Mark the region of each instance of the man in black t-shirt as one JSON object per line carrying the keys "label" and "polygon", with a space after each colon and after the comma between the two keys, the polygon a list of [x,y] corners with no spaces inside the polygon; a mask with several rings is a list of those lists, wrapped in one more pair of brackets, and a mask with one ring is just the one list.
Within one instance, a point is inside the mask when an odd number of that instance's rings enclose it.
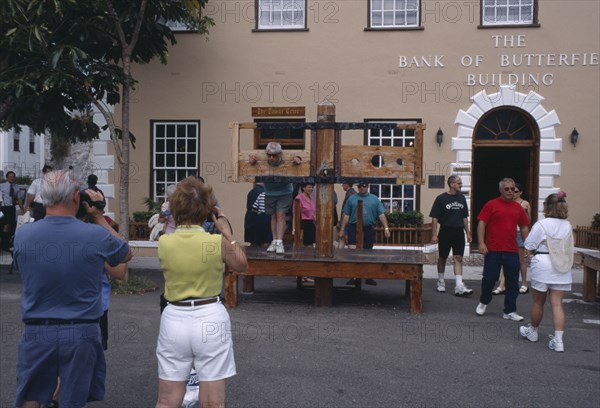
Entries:
{"label": "man in black t-shirt", "polygon": [[[467,238],[467,242],[471,243],[472,239],[468,224],[468,209],[466,199],[461,192],[462,182],[460,177],[452,174],[447,181],[449,191],[441,194],[435,199],[430,212],[432,219],[432,243],[439,243],[439,257],[437,265],[438,273],[437,291],[441,293],[445,292],[444,273],[447,259],[451,248],[453,253],[455,281],[455,296],[468,296],[474,292],[466,287],[462,279],[462,261],[465,245],[465,232]],[[437,232],[438,222],[440,225],[439,236]]]}

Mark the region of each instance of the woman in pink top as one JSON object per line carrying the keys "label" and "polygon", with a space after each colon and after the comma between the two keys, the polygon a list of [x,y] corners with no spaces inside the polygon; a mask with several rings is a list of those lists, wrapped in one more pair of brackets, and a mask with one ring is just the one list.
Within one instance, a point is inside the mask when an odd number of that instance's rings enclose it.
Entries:
{"label": "woman in pink top", "polygon": [[315,225],[316,213],[316,208],[311,196],[314,189],[314,183],[301,183],[300,188],[300,192],[295,199],[300,202],[301,212],[301,228],[303,232],[303,246],[312,246],[316,241],[316,229]]}

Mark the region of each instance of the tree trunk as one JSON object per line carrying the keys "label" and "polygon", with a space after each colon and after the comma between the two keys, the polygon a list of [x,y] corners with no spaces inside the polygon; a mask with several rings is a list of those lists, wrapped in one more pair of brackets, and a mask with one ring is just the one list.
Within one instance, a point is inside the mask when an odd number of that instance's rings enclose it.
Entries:
{"label": "tree trunk", "polygon": [[[121,146],[122,160],[120,164],[119,207],[120,213],[119,218],[119,222],[122,229],[122,234],[127,241],[129,238],[129,165],[130,149],[129,126],[130,90],[130,85],[126,83],[123,87],[122,102],[122,142]],[[131,73],[131,63],[129,55],[123,55],[123,65],[124,73],[129,77]]]}

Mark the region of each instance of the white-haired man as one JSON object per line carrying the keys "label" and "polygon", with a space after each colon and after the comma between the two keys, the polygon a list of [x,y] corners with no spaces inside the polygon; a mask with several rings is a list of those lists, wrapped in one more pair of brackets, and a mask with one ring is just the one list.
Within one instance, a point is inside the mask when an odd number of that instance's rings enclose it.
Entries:
{"label": "white-haired man", "polygon": [[[106,368],[99,324],[103,311],[101,296],[102,276],[105,264],[115,266],[129,261],[132,256],[129,246],[108,224],[94,202],[103,200],[101,193],[86,189],[91,205],[83,203],[91,223],[86,223],[76,218],[80,203],[80,182],[75,179],[71,171],[50,171],[43,176],[41,193],[47,216],[38,222],[25,225],[16,233],[14,244],[15,261],[22,276],[22,292],[21,303],[22,319],[25,324],[18,351],[16,407],[37,407],[50,404],[59,376],[61,382],[60,405],[83,407],[88,401],[103,400]],[[115,274],[124,274],[125,268],[119,268]]]}

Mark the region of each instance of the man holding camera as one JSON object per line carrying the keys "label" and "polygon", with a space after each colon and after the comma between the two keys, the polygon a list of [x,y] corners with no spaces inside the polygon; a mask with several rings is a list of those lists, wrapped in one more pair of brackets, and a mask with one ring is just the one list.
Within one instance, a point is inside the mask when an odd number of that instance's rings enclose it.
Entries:
{"label": "man holding camera", "polygon": [[96,201],[102,201],[102,194],[89,190],[85,191],[93,205],[83,204],[92,223],[85,223],[74,218],[80,206],[80,195],[79,184],[71,171],[51,171],[44,175],[41,193],[47,216],[39,222],[24,225],[15,235],[14,250],[15,261],[22,275],[23,284],[21,306],[24,328],[18,351],[16,407],[34,407],[50,403],[59,376],[61,380],[60,400],[68,406],[84,406],[86,402],[103,399],[106,367],[98,322],[103,313],[101,297],[101,281],[105,263],[112,266],[128,262],[132,256],[129,246],[107,223],[100,209],[94,207]]}

